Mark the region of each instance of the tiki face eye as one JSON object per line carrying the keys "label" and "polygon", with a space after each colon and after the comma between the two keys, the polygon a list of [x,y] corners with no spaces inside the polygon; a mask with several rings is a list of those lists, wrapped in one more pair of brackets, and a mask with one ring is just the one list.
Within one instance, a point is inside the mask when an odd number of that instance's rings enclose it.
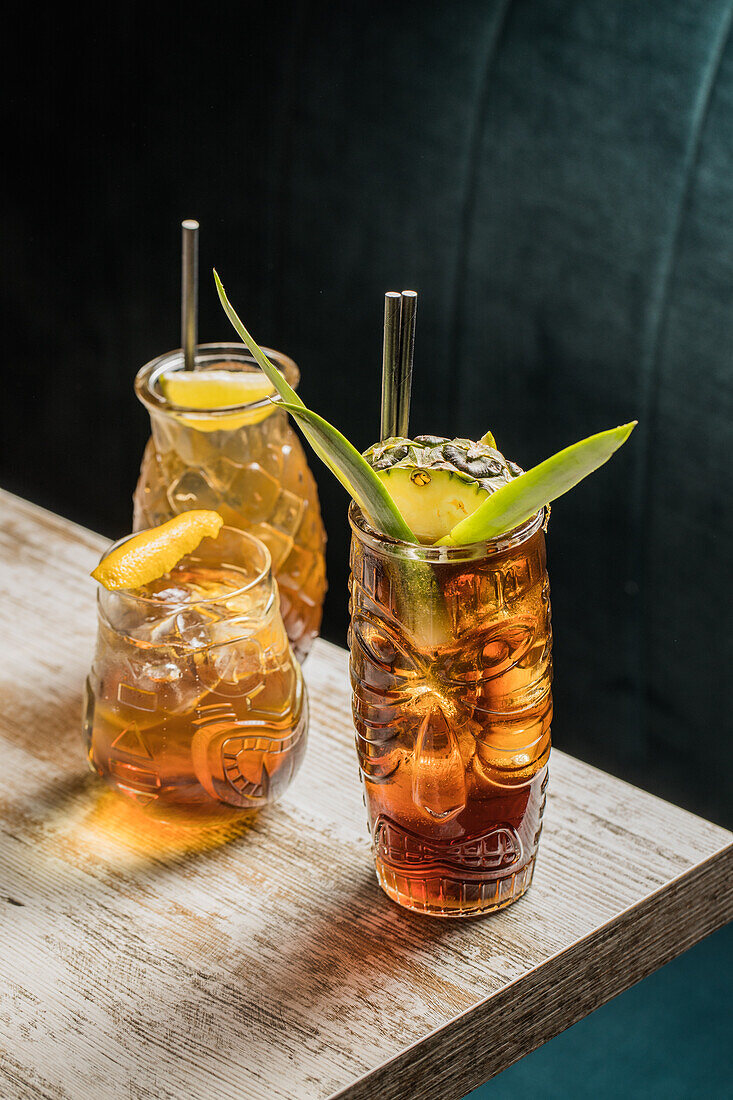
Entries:
{"label": "tiki face eye", "polygon": [[482,666],[486,671],[491,671],[504,665],[505,662],[512,652],[512,647],[510,639],[506,637],[499,637],[491,640],[481,647],[480,658]]}
{"label": "tiki face eye", "polygon": [[531,646],[534,638],[534,625],[528,621],[515,620],[500,624],[490,631],[479,631],[465,637],[449,668],[448,677],[451,681],[462,683],[481,683],[502,675],[520,661]]}
{"label": "tiki face eye", "polygon": [[414,660],[386,624],[363,616],[356,616],[353,625],[353,632],[367,658],[386,672],[397,677],[414,676],[417,672]]}

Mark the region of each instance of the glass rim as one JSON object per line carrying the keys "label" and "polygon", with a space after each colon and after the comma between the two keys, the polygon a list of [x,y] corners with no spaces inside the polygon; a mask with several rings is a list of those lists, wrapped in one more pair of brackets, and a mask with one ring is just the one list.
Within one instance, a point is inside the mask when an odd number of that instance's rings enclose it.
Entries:
{"label": "glass rim", "polygon": [[[170,370],[184,370],[183,350],[179,348],[164,353],[147,362],[136,374],[134,384],[136,396],[148,409],[163,413],[194,415],[198,418],[215,420],[238,412],[252,411],[268,407],[274,412],[278,404],[265,397],[254,401],[208,409],[200,409],[171,403],[157,386],[162,374]],[[236,342],[217,342],[197,345],[197,362],[205,364],[207,368],[215,368],[218,362],[232,361],[252,366],[262,372],[255,359],[244,344]],[[295,361],[284,353],[264,346],[263,352],[281,372],[292,388],[296,389],[300,378],[300,371]]]}
{"label": "glass rim", "polygon": [[358,504],[352,499],[348,512],[348,519],[354,535],[363,543],[372,549],[399,559],[441,564],[484,559],[524,544],[540,529],[545,526],[549,513],[549,507],[545,506],[528,519],[508,532],[492,539],[458,546],[429,546],[405,541],[377,532],[369,526]]}
{"label": "glass rim", "polygon": [[[195,607],[220,602],[222,598],[228,600],[239,596],[265,581],[271,571],[272,561],[270,551],[263,541],[250,533],[226,524],[220,528],[217,537],[223,532],[237,536],[255,548],[263,557],[263,566],[259,568],[255,577],[222,596],[204,598],[177,603],[163,601],[154,597],[138,595],[135,589],[108,589],[98,582],[98,599],[103,600],[108,596],[119,595],[134,602],[166,610]],[[143,532],[137,531],[122,537],[107,548],[100,558],[100,562],[115,549]],[[189,553],[183,556],[176,565],[195,554],[197,547]],[[237,569],[237,565],[231,564],[232,568]]]}

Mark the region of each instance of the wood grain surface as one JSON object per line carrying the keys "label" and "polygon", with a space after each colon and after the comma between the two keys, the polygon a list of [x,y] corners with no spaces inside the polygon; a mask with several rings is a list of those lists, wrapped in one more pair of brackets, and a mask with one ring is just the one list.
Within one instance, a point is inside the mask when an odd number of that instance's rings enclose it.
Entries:
{"label": "wood grain surface", "polygon": [[516,905],[493,916],[457,923],[410,915],[385,899],[374,877],[356,764],[345,651],[319,641],[305,668],[311,700],[310,742],[305,764],[285,799],[246,829],[205,835],[151,826],[87,771],[80,740],[80,691],[91,659],[95,630],[95,585],[87,576],[106,540],[0,491],[0,1097],[83,1100],[179,1100],[357,1098],[448,1100],[461,1096],[720,926],[733,915],[731,834],[558,752],[553,752],[547,813],[533,887]]}

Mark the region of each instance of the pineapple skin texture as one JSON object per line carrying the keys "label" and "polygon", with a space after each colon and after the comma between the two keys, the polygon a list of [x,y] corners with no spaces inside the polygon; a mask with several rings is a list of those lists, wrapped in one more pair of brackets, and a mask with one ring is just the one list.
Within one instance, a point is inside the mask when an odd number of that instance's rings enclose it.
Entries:
{"label": "pineapple skin texture", "polygon": [[508,462],[496,448],[483,441],[477,442],[461,438],[452,440],[435,436],[418,436],[413,439],[393,437],[376,444],[364,452],[364,456],[385,485],[408,525],[422,544],[431,545],[443,537],[459,522],[474,512],[487,496],[523,472],[514,464]]}

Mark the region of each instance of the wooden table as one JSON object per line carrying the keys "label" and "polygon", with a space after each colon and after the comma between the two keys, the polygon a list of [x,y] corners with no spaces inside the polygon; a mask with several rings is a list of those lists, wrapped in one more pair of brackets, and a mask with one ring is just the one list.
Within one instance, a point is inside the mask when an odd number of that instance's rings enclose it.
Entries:
{"label": "wooden table", "polygon": [[94,584],[87,576],[106,540],[0,491],[0,744],[0,1095],[9,1097],[172,1100],[356,1098],[447,1100],[464,1094],[718,928],[733,914],[731,834],[563,754],[553,752],[546,822],[533,887],[514,907],[490,917],[457,923],[413,916],[387,901],[375,882],[357,773],[344,650],[320,641],[305,668],[313,708],[307,761],[286,798],[242,835],[204,844],[184,832],[152,832],[86,769],[80,742],[80,699],[95,634]]}

